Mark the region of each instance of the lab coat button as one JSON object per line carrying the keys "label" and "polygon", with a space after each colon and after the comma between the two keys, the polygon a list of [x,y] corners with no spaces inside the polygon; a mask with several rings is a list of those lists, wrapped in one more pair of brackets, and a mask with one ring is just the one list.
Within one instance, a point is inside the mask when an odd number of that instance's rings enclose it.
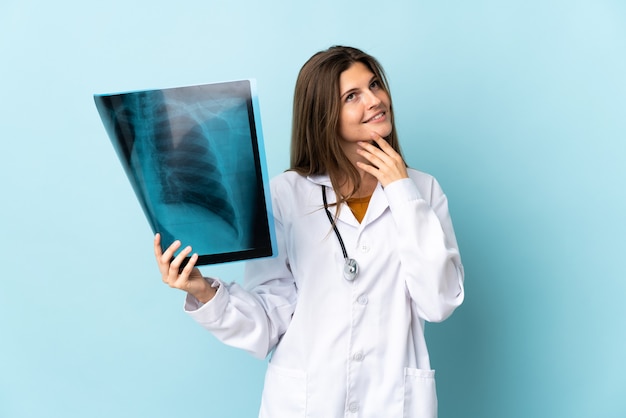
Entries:
{"label": "lab coat button", "polygon": [[353,359],[355,361],[362,361],[364,356],[362,352],[356,352],[355,354],[354,352]]}
{"label": "lab coat button", "polygon": [[351,413],[355,413],[359,411],[359,404],[357,402],[353,402],[349,404],[349,410]]}
{"label": "lab coat button", "polygon": [[367,296],[363,295],[362,295],[358,297],[357,302],[362,305],[366,305],[368,302],[368,300]]}
{"label": "lab coat button", "polygon": [[367,244],[362,244],[360,248],[360,249],[362,253],[366,253],[369,252],[370,248]]}

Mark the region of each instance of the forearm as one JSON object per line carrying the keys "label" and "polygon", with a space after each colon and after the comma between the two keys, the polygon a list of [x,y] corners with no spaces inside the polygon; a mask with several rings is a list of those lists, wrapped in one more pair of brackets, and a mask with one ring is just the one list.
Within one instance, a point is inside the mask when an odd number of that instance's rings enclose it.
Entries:
{"label": "forearm", "polygon": [[255,291],[247,291],[236,283],[227,284],[221,283],[217,289],[216,294],[208,303],[204,304],[191,295],[187,296],[184,307],[185,311],[200,325],[225,344],[242,349],[259,358],[264,358],[275,345],[288,326],[295,303],[295,294],[286,294],[279,291],[280,283],[274,283],[272,294],[266,294],[262,288]]}
{"label": "forearm", "polygon": [[463,285],[464,273],[458,248],[447,206],[447,200],[434,179],[428,189],[422,185],[421,193],[411,181],[400,184],[388,191],[392,212],[398,231],[398,248],[401,264],[401,274],[405,281],[409,295],[416,303],[420,317],[432,322],[443,321],[462,303],[464,295]]}

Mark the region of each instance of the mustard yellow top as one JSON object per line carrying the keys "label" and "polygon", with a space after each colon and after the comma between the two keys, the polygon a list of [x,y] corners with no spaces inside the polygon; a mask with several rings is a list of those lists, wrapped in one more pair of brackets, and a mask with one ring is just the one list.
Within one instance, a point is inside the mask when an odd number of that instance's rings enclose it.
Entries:
{"label": "mustard yellow top", "polygon": [[347,201],[347,203],[355,217],[360,224],[364,217],[368,207],[371,196],[372,195],[360,198],[354,198]]}

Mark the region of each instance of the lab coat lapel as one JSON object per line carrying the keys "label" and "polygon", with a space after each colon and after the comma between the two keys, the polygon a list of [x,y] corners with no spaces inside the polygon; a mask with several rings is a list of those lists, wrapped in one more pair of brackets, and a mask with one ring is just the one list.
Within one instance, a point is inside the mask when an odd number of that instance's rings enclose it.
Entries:
{"label": "lab coat lapel", "polygon": [[[329,176],[325,175],[310,175],[308,179],[319,186],[319,191],[313,193],[318,196],[320,206],[323,207],[322,192],[322,186],[327,186],[326,195],[328,204],[328,208],[334,220],[337,211],[336,202],[336,196],[331,183]],[[352,214],[348,206],[344,204],[340,212],[338,222],[342,222],[354,226],[359,226],[358,222]]]}
{"label": "lab coat lapel", "polygon": [[366,225],[374,221],[382,215],[389,205],[385,192],[380,183],[378,183],[370,200],[366,214],[361,225],[365,226]]}
{"label": "lab coat lapel", "polygon": [[[366,215],[361,225],[356,219],[347,205],[343,206],[338,221],[357,227],[364,226],[380,217],[389,206],[387,198],[380,182],[375,189],[367,209]],[[336,202],[336,197],[331,185],[330,178],[326,175],[313,175],[308,177],[310,181],[321,186],[324,185],[328,187],[326,191],[329,205],[329,209],[333,217],[336,215],[336,206],[332,205]],[[322,196],[320,190],[319,195],[320,203],[322,203]]]}

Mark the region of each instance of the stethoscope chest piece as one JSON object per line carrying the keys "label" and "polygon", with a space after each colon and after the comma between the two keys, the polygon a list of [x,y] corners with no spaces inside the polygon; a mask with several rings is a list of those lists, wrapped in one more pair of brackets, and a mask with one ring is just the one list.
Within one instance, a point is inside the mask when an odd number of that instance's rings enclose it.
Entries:
{"label": "stethoscope chest piece", "polygon": [[357,276],[359,272],[359,268],[358,264],[355,259],[350,258],[346,258],[344,266],[344,270],[343,273],[345,280],[350,281],[354,281]]}

